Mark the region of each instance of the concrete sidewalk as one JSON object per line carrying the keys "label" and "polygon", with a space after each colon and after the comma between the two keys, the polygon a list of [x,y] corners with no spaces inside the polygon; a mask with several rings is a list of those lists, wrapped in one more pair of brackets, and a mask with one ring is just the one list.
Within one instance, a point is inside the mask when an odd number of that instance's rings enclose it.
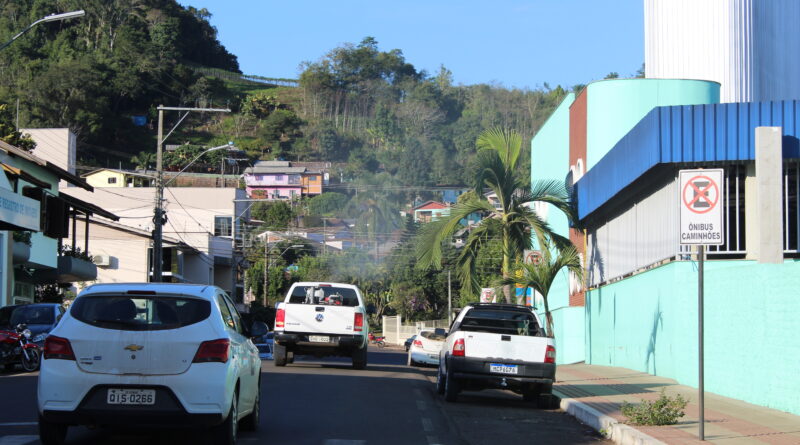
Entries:
{"label": "concrete sidewalk", "polygon": [[[697,389],[677,384],[674,380],[654,376],[629,369],[582,364],[560,365],[557,369],[557,381],[553,393],[561,399],[561,407],[587,424],[604,433],[618,444],[697,444],[710,443],[730,445],[751,444],[800,445],[800,416],[790,414],[709,393],[705,394],[705,442],[698,440],[699,410],[697,403]],[[677,425],[656,427],[630,426],[623,423],[626,419],[619,410],[622,402],[638,403],[643,399],[656,400],[662,387],[671,396],[678,394],[689,400],[684,416]]]}

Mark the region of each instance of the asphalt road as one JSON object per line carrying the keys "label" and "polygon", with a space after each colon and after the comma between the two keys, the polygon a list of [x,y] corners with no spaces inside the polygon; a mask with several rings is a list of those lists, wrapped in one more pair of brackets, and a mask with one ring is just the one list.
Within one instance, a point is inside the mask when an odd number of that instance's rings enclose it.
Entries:
{"label": "asphalt road", "polygon": [[[448,404],[434,392],[435,368],[407,368],[405,352],[387,349],[370,351],[368,369],[354,372],[346,359],[299,359],[285,368],[276,368],[271,361],[263,363],[261,424],[258,433],[240,433],[239,444],[377,445],[406,444],[434,445],[533,444],[609,444],[590,429],[559,410],[542,410],[522,401],[520,396],[500,391],[487,391],[462,394],[458,403]],[[36,374],[0,373],[0,398],[3,402],[0,417],[0,445],[38,445],[36,429]],[[117,429],[70,427],[67,444],[170,445],[209,443],[203,431]]]}

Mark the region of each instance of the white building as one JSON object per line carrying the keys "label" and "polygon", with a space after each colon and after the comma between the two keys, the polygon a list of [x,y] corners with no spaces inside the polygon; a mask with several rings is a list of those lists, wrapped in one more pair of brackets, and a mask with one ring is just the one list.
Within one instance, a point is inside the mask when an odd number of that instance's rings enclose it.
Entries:
{"label": "white building", "polygon": [[800,1],[794,0],[644,0],[645,70],[647,78],[670,79],[695,79],[716,81],[721,84],[720,102],[755,102],[800,99],[800,60],[796,57],[800,50]]}
{"label": "white building", "polygon": [[[178,187],[165,189],[165,209],[168,222],[162,227],[166,241],[164,249],[164,277],[173,281],[213,284],[218,286],[235,296],[242,295],[242,283],[238,281],[237,267],[242,258],[236,253],[235,244],[242,234],[240,224],[250,216],[248,202],[236,200],[247,198],[244,190],[233,188],[212,188]],[[92,237],[93,255],[110,255],[109,261],[117,268],[102,267],[99,277],[109,281],[126,281],[134,270],[144,281],[149,275],[150,240],[139,235],[149,235],[153,229],[152,220],[156,189],[151,187],[113,188],[96,188],[93,194],[84,194],[82,190],[69,189],[71,193],[80,199],[86,199],[120,216],[120,227],[105,226],[104,231],[114,230],[115,235],[97,235]],[[148,245],[147,251],[136,250],[135,258],[119,244],[127,245],[133,237]],[[119,277],[109,276],[119,273]]]}

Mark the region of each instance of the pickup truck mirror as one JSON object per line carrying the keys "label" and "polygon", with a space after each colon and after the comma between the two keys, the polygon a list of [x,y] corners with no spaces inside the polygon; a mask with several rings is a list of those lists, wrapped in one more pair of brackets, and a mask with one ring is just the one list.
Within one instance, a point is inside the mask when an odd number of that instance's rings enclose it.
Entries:
{"label": "pickup truck mirror", "polygon": [[376,309],[375,305],[370,303],[370,304],[367,305],[366,310],[367,314],[371,315],[376,313]]}
{"label": "pickup truck mirror", "polygon": [[265,322],[260,321],[254,321],[251,326],[250,333],[250,337],[260,337],[270,332],[268,327]]}

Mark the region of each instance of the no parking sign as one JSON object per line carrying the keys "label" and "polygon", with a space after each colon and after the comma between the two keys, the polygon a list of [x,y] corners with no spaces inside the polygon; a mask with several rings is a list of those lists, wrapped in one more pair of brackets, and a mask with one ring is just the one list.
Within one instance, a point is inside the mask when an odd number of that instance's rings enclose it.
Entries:
{"label": "no parking sign", "polygon": [[722,245],[724,238],[723,216],[724,190],[723,186],[724,176],[723,169],[704,169],[702,170],[683,170],[679,171],[680,209],[680,244],[713,245]]}

